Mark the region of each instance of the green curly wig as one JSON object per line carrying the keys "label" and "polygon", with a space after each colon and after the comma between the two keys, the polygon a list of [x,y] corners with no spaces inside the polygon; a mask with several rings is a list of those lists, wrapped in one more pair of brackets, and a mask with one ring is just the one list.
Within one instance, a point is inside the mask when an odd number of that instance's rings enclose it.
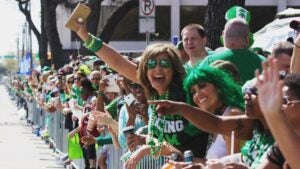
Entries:
{"label": "green curly wig", "polygon": [[186,92],[186,98],[188,103],[195,105],[193,101],[193,97],[190,91],[191,87],[201,82],[205,82],[213,84],[217,89],[219,94],[219,96],[222,102],[225,106],[237,107],[241,109],[242,110],[244,110],[244,98],[243,98],[241,86],[240,86],[232,79],[230,75],[221,70],[220,69],[206,66],[201,66],[199,65],[198,67],[186,69],[187,73],[183,83],[184,87],[184,89]]}

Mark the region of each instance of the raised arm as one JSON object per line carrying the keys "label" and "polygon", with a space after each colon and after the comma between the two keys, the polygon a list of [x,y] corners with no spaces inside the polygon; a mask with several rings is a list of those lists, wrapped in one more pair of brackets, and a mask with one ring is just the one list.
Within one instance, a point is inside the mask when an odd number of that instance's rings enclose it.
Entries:
{"label": "raised arm", "polygon": [[[282,92],[283,82],[279,80],[278,75],[278,71],[277,60],[269,59],[270,70],[268,69],[265,63],[263,67],[264,71],[264,80],[258,84],[258,90],[259,96],[258,98],[259,104],[269,127],[270,127],[272,134],[279,146],[279,147],[291,168],[299,168],[300,164],[299,156],[300,144],[300,137],[291,126],[288,121],[286,115],[282,111]],[[292,113],[298,113],[297,111]],[[258,80],[258,74],[257,77]]]}
{"label": "raised arm", "polygon": [[149,104],[157,104],[157,111],[159,115],[172,114],[180,114],[192,123],[198,128],[210,133],[217,133],[231,137],[231,131],[235,131],[237,138],[242,139],[248,139],[252,137],[252,133],[253,125],[254,120],[250,119],[246,115],[228,116],[217,116],[204,110],[189,105],[181,102],[167,101],[149,101]]}
{"label": "raised arm", "polygon": [[[104,61],[110,67],[116,71],[120,73],[129,79],[135,82],[139,82],[137,80],[137,75],[136,69],[137,71],[137,65],[134,63],[126,59],[115,50],[107,44],[103,42],[103,46],[98,50],[94,51],[96,55]],[[77,23],[78,29],[76,32],[79,37],[86,43],[92,40],[94,37],[87,33],[86,24],[87,23],[83,22],[81,23]]]}

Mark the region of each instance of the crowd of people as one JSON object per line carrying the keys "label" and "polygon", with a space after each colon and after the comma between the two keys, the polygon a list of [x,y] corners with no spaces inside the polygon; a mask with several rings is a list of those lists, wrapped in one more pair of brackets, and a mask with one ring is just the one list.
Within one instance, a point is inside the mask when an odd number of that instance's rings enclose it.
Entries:
{"label": "crowd of people", "polygon": [[[95,53],[97,57],[71,56],[68,64],[56,71],[52,70],[48,67],[44,67],[41,72],[33,71],[31,75],[24,78],[14,77],[11,82],[12,88],[20,98],[27,98],[36,99],[39,105],[47,112],[52,113],[58,110],[64,114],[65,120],[65,127],[69,132],[68,137],[79,136],[86,167],[92,169],[97,167],[101,169],[107,168],[107,150],[106,145],[113,144],[115,149],[122,149],[124,153],[123,160],[125,169],[135,169],[143,157],[150,156],[157,158],[162,156],[171,158],[162,166],[155,166],[163,169],[179,168],[192,169],[209,167],[214,168],[299,168],[300,164],[297,156],[299,143],[300,116],[296,114],[300,101],[300,39],[300,34],[293,44],[287,41],[277,42],[274,46],[273,51],[267,56],[258,54],[250,48],[251,44],[251,39],[248,19],[243,17],[229,18],[223,30],[222,40],[225,47],[214,51],[206,47],[207,39],[204,28],[197,24],[190,24],[184,27],[181,33],[182,39],[177,45],[162,43],[150,44],[138,58],[131,58],[124,56],[107,44],[87,31],[85,21],[77,23],[77,34],[83,41],[86,48]],[[193,153],[193,161],[186,161],[185,152],[189,150]],[[96,144],[102,146],[100,155],[96,153]]]}

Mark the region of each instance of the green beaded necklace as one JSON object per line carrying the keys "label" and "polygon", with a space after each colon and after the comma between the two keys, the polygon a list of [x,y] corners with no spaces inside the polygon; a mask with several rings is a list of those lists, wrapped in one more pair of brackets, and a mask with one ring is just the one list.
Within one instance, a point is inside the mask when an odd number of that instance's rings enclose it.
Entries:
{"label": "green beaded necklace", "polygon": [[[152,156],[157,157],[159,157],[161,153],[162,149],[162,144],[163,140],[164,130],[166,122],[165,120],[165,116],[161,117],[161,120],[158,127],[161,129],[158,136],[158,144],[155,143],[154,138],[154,132],[155,128],[154,124],[158,116],[157,112],[156,111],[156,107],[155,105],[151,105],[152,113],[149,126],[149,139],[147,144],[149,145],[151,150],[150,151]],[[159,96],[156,95],[152,100],[168,100],[169,98],[169,93],[167,90],[167,92]]]}

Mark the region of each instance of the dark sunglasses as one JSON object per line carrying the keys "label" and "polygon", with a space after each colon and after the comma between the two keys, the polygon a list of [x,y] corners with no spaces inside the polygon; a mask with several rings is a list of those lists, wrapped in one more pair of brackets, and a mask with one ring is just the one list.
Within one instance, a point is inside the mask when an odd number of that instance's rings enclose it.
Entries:
{"label": "dark sunglasses", "polygon": [[162,68],[166,68],[166,69],[171,67],[172,65],[171,61],[168,59],[163,59],[157,60],[153,59],[149,59],[146,64],[147,68],[149,69],[153,69],[159,64]]}
{"label": "dark sunglasses", "polygon": [[82,79],[79,77],[77,77],[73,79],[76,80],[74,81]]}
{"label": "dark sunglasses", "polygon": [[139,89],[143,88],[142,87],[142,86],[136,83],[132,83],[128,85],[129,88],[134,90]]}
{"label": "dark sunglasses", "polygon": [[253,95],[257,96],[259,94],[257,93],[258,91],[256,87],[249,87],[251,88],[246,88],[245,93],[248,95]]}
{"label": "dark sunglasses", "polygon": [[69,80],[68,83],[74,83],[74,80]]}

